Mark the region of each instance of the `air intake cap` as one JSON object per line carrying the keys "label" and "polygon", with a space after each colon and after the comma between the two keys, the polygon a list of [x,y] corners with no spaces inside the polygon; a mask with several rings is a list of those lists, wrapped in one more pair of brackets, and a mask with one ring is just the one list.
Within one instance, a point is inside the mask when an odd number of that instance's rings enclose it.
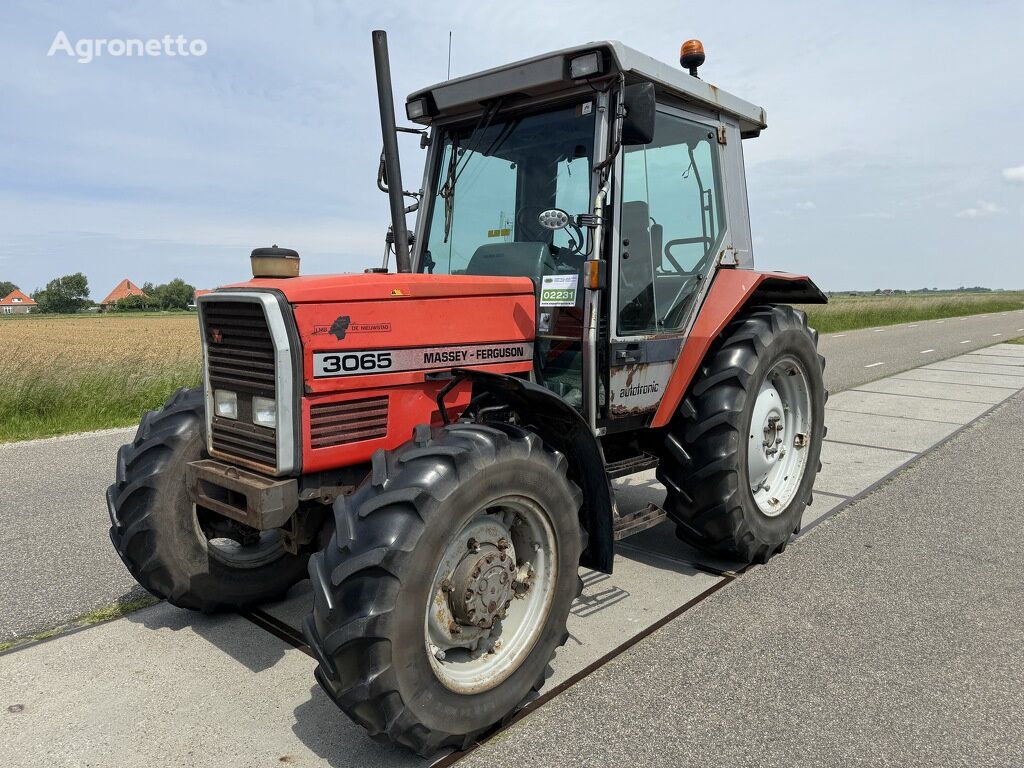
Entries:
{"label": "air intake cap", "polygon": [[253,278],[289,278],[298,276],[300,269],[300,257],[298,252],[291,249],[278,247],[275,243],[272,247],[255,248],[251,253],[251,260]]}

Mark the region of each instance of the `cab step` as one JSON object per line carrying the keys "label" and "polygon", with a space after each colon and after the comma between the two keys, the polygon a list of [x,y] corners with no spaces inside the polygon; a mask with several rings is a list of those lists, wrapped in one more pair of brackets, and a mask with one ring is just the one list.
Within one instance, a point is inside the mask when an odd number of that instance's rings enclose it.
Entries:
{"label": "cab step", "polygon": [[638,455],[632,456],[605,464],[607,476],[611,479],[615,479],[655,468],[659,462],[658,458],[652,454],[643,452]]}
{"label": "cab step", "polygon": [[617,541],[628,537],[659,524],[667,517],[667,512],[657,505],[650,503],[644,508],[635,512],[617,516],[614,522],[614,539]]}

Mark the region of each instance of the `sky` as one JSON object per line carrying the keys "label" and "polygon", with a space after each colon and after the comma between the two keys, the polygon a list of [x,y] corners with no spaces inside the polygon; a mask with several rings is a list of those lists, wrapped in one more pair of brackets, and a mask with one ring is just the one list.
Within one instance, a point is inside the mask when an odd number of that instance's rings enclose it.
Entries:
{"label": "sky", "polygon": [[[446,78],[448,31],[452,31],[452,77],[578,43],[612,37],[671,64],[683,39],[698,37],[708,53],[701,77],[768,110],[768,130],[744,143],[756,267],[808,273],[826,290],[970,286],[1024,289],[1024,45],[1024,3],[1017,2],[641,2],[372,2],[4,2],[0,9],[0,231],[0,277],[30,291],[63,273],[85,271],[96,301],[125,276],[140,284],[181,277],[201,288],[248,278],[250,249],[274,243],[299,250],[304,274],[352,271],[380,264],[388,215],[387,199],[374,185],[380,138],[369,31],[388,29],[399,115],[406,93]],[[204,55],[131,57],[100,55],[84,64],[61,47],[47,55],[62,31],[71,47],[91,39],[159,39],[181,35]],[[401,140],[406,188],[418,186],[423,156],[415,139]]]}

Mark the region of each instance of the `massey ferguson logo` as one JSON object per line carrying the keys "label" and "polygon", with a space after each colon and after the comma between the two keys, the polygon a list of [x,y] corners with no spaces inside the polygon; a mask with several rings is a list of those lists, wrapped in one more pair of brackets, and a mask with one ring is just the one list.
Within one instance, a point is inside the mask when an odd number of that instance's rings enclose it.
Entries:
{"label": "massey ferguson logo", "polygon": [[386,333],[392,331],[390,322],[368,323],[352,322],[351,317],[346,315],[340,315],[331,326],[321,325],[314,326],[313,335],[324,335],[329,334],[335,336],[339,341],[344,340],[349,333]]}

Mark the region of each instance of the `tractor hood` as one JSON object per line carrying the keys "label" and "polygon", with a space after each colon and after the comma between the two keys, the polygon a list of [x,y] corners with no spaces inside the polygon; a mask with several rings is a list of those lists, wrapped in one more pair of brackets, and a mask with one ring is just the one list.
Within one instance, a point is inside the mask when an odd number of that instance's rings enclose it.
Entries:
{"label": "tractor hood", "polygon": [[270,291],[283,295],[290,305],[299,342],[305,392],[310,395],[383,388],[420,383],[438,371],[458,367],[480,367],[499,373],[520,373],[532,370],[532,343],[536,334],[536,301],[533,282],[528,278],[404,273],[394,274],[366,273],[255,280],[227,286],[203,298],[216,301],[217,292]]}
{"label": "tractor hood", "polygon": [[437,298],[534,295],[534,287],[531,279],[520,277],[499,277],[471,275],[435,275],[415,273],[382,274],[378,273],[356,273],[352,274],[320,275],[278,279],[272,278],[256,279],[223,287],[230,290],[271,290],[282,293],[291,304],[306,304]]}

